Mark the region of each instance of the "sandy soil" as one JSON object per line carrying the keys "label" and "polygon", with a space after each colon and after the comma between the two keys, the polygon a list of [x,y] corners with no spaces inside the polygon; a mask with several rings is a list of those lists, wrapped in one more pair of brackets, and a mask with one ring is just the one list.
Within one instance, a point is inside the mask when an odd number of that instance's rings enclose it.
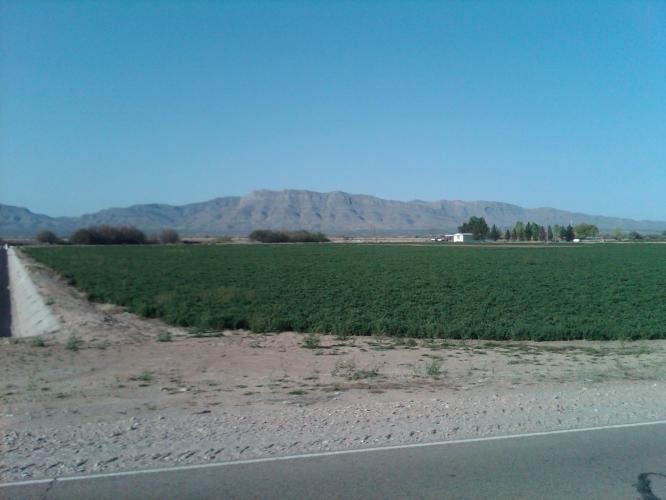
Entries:
{"label": "sandy soil", "polygon": [[[388,338],[339,339],[321,336],[319,348],[304,348],[304,334],[259,335],[240,331],[215,332],[211,337],[194,338],[183,330],[166,326],[158,321],[140,319],[114,306],[93,304],[39,265],[29,264],[37,285],[64,329],[44,339],[46,346],[35,345],[31,339],[4,340],[0,345],[0,480],[6,481],[82,473],[200,463],[314,451],[387,445],[662,419],[666,416],[666,341],[641,342],[501,343],[479,342],[413,341],[405,345]],[[81,340],[77,351],[66,348],[72,334]],[[172,341],[158,341],[168,333]]]}

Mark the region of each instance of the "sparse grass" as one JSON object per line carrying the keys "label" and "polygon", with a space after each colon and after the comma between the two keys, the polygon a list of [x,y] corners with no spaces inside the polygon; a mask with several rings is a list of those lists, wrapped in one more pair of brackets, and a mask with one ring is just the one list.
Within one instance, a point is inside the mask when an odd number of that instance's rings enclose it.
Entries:
{"label": "sparse grass", "polygon": [[314,333],[309,333],[304,336],[302,346],[305,348],[312,349],[316,349],[320,347],[320,340],[321,342],[320,335]]}
{"label": "sparse grass", "polygon": [[68,338],[65,345],[65,349],[75,352],[79,351],[80,345],[82,344],[82,340],[79,337],[74,334],[73,334],[68,337]]}
{"label": "sparse grass", "polygon": [[31,341],[31,345],[34,347],[45,347],[46,345],[45,341],[44,340],[41,336],[36,336],[38,337],[33,337]]}
{"label": "sparse grass", "polygon": [[291,395],[303,395],[307,394],[307,391],[302,389],[294,389],[296,390],[289,391],[288,394]]}
{"label": "sparse grass", "polygon": [[53,305],[55,304],[55,300],[52,298],[48,298],[45,302],[46,305],[49,306]]}
{"label": "sparse grass", "polygon": [[339,341],[345,342],[350,339],[351,336],[345,331],[341,331],[337,333],[336,332],[335,339]]}
{"label": "sparse grass", "polygon": [[195,338],[211,338],[222,337],[225,335],[224,331],[219,330],[197,329],[191,330],[190,335]]}
{"label": "sparse grass", "polygon": [[376,377],[380,374],[378,368],[362,369],[357,367],[356,363],[353,361],[338,361],[332,373],[333,376],[340,376],[352,381]]}
{"label": "sparse grass", "polygon": [[434,378],[438,378],[441,374],[441,360],[437,358],[432,358],[430,362],[426,364],[425,372],[427,376]]}
{"label": "sparse grass", "polygon": [[103,340],[103,341],[95,345],[94,347],[98,349],[103,350],[107,349],[111,344],[109,340]]}
{"label": "sparse grass", "polygon": [[149,371],[144,371],[139,374],[131,377],[129,379],[130,381],[151,382],[153,381],[154,377],[153,373]]}
{"label": "sparse grass", "polygon": [[172,340],[172,335],[170,332],[166,331],[161,331],[157,336],[157,341],[160,342],[171,342]]}

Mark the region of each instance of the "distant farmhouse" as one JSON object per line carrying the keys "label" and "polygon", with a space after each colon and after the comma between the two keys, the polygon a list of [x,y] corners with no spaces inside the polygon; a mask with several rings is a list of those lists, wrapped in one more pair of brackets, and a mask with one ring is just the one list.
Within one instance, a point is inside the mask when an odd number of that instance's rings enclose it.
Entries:
{"label": "distant farmhouse", "polygon": [[469,242],[474,240],[473,234],[471,233],[456,233],[454,234],[453,235],[453,242],[456,243],[460,243]]}
{"label": "distant farmhouse", "polygon": [[453,234],[447,234],[439,236],[435,236],[431,238],[431,241],[436,242],[452,242],[456,243],[469,242],[474,240],[473,233],[457,233]]}

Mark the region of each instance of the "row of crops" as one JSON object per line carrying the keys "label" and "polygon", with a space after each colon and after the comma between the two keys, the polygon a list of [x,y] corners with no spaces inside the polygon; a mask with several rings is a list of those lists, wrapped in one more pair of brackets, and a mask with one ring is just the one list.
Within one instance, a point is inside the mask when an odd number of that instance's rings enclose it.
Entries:
{"label": "row of crops", "polygon": [[666,245],[628,244],[518,248],[482,246],[454,247],[394,245],[303,245],[237,245],[202,247],[58,247],[25,249],[30,255],[55,269],[74,285],[85,291],[92,300],[119,304],[140,315],[161,318],[171,324],[202,329],[244,328],[259,332],[287,330],[358,335],[381,333],[396,336],[500,339],[626,339],[666,337]]}

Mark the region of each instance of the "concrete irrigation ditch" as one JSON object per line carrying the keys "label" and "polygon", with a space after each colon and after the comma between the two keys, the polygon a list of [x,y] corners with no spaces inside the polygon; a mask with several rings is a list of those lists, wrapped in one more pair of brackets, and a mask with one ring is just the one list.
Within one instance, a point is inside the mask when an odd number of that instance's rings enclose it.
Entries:
{"label": "concrete irrigation ditch", "polygon": [[14,248],[10,247],[6,250],[11,306],[11,336],[19,337],[37,336],[55,332],[59,329],[59,322],[52,313],[33,281],[28,270]]}

